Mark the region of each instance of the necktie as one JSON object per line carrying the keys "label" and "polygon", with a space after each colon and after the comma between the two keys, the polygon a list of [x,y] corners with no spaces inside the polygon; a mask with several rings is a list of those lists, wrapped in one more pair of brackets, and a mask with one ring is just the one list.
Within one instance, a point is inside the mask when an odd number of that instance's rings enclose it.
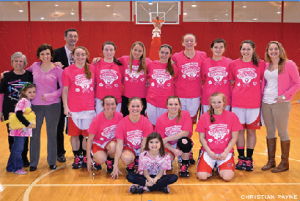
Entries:
{"label": "necktie", "polygon": [[70,57],[69,61],[70,65],[74,64],[74,61],[75,63],[73,56],[72,58],[72,53],[70,53],[70,55],[69,59]]}

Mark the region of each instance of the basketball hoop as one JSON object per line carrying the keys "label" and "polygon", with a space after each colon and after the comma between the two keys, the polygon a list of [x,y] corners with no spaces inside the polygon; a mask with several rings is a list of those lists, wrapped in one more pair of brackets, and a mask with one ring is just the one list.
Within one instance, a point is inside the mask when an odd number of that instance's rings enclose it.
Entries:
{"label": "basketball hoop", "polygon": [[161,33],[161,28],[164,22],[164,20],[159,20],[158,16],[156,19],[157,20],[152,20],[152,21],[154,28],[152,31],[152,39],[155,37],[160,37]]}

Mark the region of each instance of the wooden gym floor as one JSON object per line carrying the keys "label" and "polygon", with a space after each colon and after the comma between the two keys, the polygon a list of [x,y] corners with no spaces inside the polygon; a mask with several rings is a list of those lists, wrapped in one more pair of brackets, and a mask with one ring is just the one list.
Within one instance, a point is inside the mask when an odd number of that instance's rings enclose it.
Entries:
{"label": "wooden gym floor", "polygon": [[[55,171],[50,171],[46,159],[46,153],[47,147],[45,126],[43,126],[41,141],[41,155],[38,169],[34,172],[29,172],[29,168],[24,168],[29,173],[26,175],[18,175],[6,172],[5,168],[8,160],[9,154],[6,128],[4,124],[0,122],[0,138],[1,142],[0,151],[2,154],[0,158],[0,200],[7,201],[13,201],[17,200],[32,201],[55,201],[66,200],[75,201],[83,200],[87,201],[94,200],[100,201],[115,200],[128,200],[177,201],[199,200],[219,201],[226,200],[230,201],[235,200],[300,200],[300,136],[300,103],[299,105],[300,91],[294,98],[292,102],[292,110],[290,115],[289,128],[289,132],[291,141],[290,162],[290,170],[282,173],[275,174],[270,171],[261,171],[261,167],[266,163],[267,159],[265,138],[266,134],[265,127],[262,127],[257,133],[257,143],[254,154],[254,172],[236,171],[234,179],[230,182],[224,182],[217,174],[206,181],[201,181],[196,178],[196,165],[191,165],[189,169],[190,173],[190,178],[179,178],[177,182],[170,186],[170,194],[166,194],[159,192],[145,193],[141,195],[133,195],[127,191],[131,184],[126,181],[125,165],[120,164],[123,174],[116,180],[112,180],[105,170],[106,166],[104,164],[102,170],[88,173],[85,169],[74,170],[70,167],[73,161],[73,156],[70,143],[70,137],[65,136],[65,143],[67,163],[57,163],[58,167]],[[198,135],[194,133],[193,138],[194,144],[194,158],[198,159],[198,152],[200,148],[200,144]],[[278,165],[280,161],[280,139],[277,143],[276,161]],[[179,165],[175,160],[173,173],[179,174]],[[237,160],[237,153],[234,159]]]}

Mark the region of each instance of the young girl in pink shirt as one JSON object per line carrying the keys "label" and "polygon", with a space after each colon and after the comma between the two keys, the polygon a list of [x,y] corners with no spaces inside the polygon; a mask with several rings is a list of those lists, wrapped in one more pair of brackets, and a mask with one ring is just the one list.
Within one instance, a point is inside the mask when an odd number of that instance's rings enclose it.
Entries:
{"label": "young girl in pink shirt", "polygon": [[89,55],[88,50],[84,47],[78,46],[72,51],[72,55],[75,60],[75,64],[71,65],[63,71],[63,93],[62,97],[64,105],[64,114],[69,117],[68,133],[71,137],[71,142],[72,148],[74,155],[74,162],[72,165],[72,169],[77,169],[81,167],[85,168],[87,167],[86,146],[86,140],[83,140],[82,143],[83,153],[80,153],[79,148],[80,144],[79,135],[88,136],[87,130],[96,114],[95,113],[95,102],[94,98],[95,76],[94,68],[87,63],[86,60]]}
{"label": "young girl in pink shirt", "polygon": [[189,113],[181,110],[181,103],[180,99],[176,96],[169,96],[166,104],[169,111],[160,116],[157,120],[155,130],[162,136],[165,148],[166,148],[169,155],[171,156],[172,160],[177,156],[177,157],[181,156],[182,162],[180,169],[180,177],[188,177],[189,175],[188,168],[190,164],[190,160],[189,156],[192,149],[192,144],[191,137],[193,132],[192,123]]}
{"label": "young girl in pink shirt", "polygon": [[87,155],[87,168],[89,172],[91,169],[91,165],[93,165],[93,161],[95,161],[94,168],[99,170],[104,162],[106,162],[107,168],[107,173],[111,173],[113,169],[115,151],[116,149],[116,144],[115,133],[118,122],[123,118],[122,114],[116,111],[117,103],[117,99],[114,97],[109,95],[104,97],[102,101],[103,105],[104,111],[97,115],[93,120],[88,130],[89,136],[87,140],[87,153],[93,152],[93,159],[91,158],[90,154]]}
{"label": "young girl in pink shirt", "polygon": [[31,104],[30,100],[31,100],[35,97],[36,93],[36,86],[33,84],[29,82],[29,83],[24,84],[21,90],[21,93],[20,98],[15,108],[15,112],[18,119],[25,127],[21,129],[11,130],[9,135],[13,137],[14,137],[14,143],[13,143],[9,159],[7,164],[6,171],[8,172],[12,172],[16,174],[22,174],[20,175],[27,174],[27,172],[22,168],[23,166],[22,153],[23,150],[26,137],[31,137],[32,135],[32,128],[36,128],[34,127],[37,126],[27,120],[23,115],[23,113],[27,107],[31,108]]}
{"label": "young girl in pink shirt", "polygon": [[186,47],[182,52],[176,53],[172,56],[172,60],[174,61],[178,68],[178,75],[175,80],[175,95],[179,97],[182,104],[182,110],[185,110],[189,112],[194,125],[197,119],[197,114],[199,109],[200,103],[200,98],[202,89],[201,72],[201,67],[203,62],[207,57],[206,53],[202,51],[196,51],[195,47],[197,43],[196,37],[192,34],[185,34],[182,39],[182,46]]}
{"label": "young girl in pink shirt", "polygon": [[237,116],[235,114],[225,110],[227,103],[226,96],[222,93],[216,93],[212,94],[209,99],[210,104],[208,112],[202,114],[198,123],[196,130],[199,134],[200,141],[202,145],[201,152],[197,166],[197,177],[202,180],[208,179],[212,174],[215,164],[217,164],[217,169],[221,178],[226,181],[230,181],[234,177],[235,167],[233,152],[234,152],[233,147],[237,141],[238,135],[238,131],[242,129],[242,127]]}
{"label": "young girl in pink shirt", "polygon": [[122,93],[122,76],[120,66],[122,65],[115,57],[116,47],[114,43],[110,41],[108,41],[103,44],[102,49],[103,54],[104,58],[99,61],[95,66],[96,86],[96,113],[98,114],[103,111],[102,100],[105,96],[110,95],[116,97],[118,102],[117,109],[116,109],[119,113],[121,109]]}
{"label": "young girl in pink shirt", "polygon": [[140,174],[130,173],[127,176],[127,180],[132,183],[140,185],[138,186],[132,185],[129,190],[133,195],[137,193],[141,194],[145,192],[151,192],[157,190],[162,191],[166,193],[170,193],[168,185],[176,182],[178,178],[177,175],[173,174],[166,175],[166,171],[171,169],[171,159],[169,155],[165,153],[162,137],[159,133],[153,132],[147,138],[145,147],[145,151],[140,154],[139,165],[138,170]]}
{"label": "young girl in pink shirt", "polygon": [[202,71],[201,76],[204,83],[203,87],[203,91],[201,99],[202,109],[202,114],[206,113],[209,108],[209,99],[210,95],[216,92],[220,92],[224,94],[228,98],[227,103],[226,110],[230,111],[231,99],[231,84],[228,78],[229,74],[229,65],[232,60],[223,56],[226,47],[226,43],[224,39],[215,39],[211,44],[211,50],[214,56],[205,59],[202,65]]}
{"label": "young girl in pink shirt", "polygon": [[167,111],[166,103],[169,96],[174,96],[174,80],[177,74],[177,66],[171,63],[171,58],[172,50],[171,46],[165,44],[160,47],[159,52],[160,61],[154,61],[148,65],[149,67],[148,80],[149,78],[149,86],[146,99],[147,101],[147,109],[146,113],[148,118],[155,127],[156,121],[158,117]]}
{"label": "young girl in pink shirt", "polygon": [[119,161],[120,157],[123,163],[123,164],[127,165],[126,172],[134,172],[135,158],[140,155],[140,153],[144,151],[147,136],[153,131],[152,124],[145,116],[141,115],[141,112],[143,108],[142,101],[139,97],[134,97],[129,99],[128,109],[130,114],[125,117],[118,123],[116,131],[117,145],[116,149],[114,165],[112,175],[112,179],[117,178],[120,171],[119,168]]}
{"label": "young girl in pink shirt", "polygon": [[[261,85],[263,78],[263,73],[265,64],[264,61],[260,60],[255,51],[255,43],[250,40],[246,40],[241,43],[240,48],[240,53],[242,57],[232,62],[229,67],[229,80],[234,81],[234,86],[232,90],[232,112],[237,115],[244,129],[240,130],[238,139],[237,144],[238,154],[239,152],[238,162],[236,165],[236,169],[240,170],[253,171],[253,161],[252,157],[254,149],[256,142],[256,129],[260,129],[260,119],[261,97]],[[245,138],[245,131],[247,131],[247,157],[244,156]]]}

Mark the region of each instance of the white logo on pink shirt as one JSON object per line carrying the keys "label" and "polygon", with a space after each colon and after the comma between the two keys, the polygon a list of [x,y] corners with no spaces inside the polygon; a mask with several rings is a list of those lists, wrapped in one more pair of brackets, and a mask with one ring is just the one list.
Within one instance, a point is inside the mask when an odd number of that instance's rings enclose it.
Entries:
{"label": "white logo on pink shirt", "polygon": [[[101,79],[105,82],[106,86],[104,87],[108,88],[112,88],[112,85],[114,81],[118,79],[117,71],[116,71],[112,69],[104,69],[100,71],[100,79]],[[102,86],[100,82],[99,86],[102,87]]]}
{"label": "white logo on pink shirt", "polygon": [[127,140],[134,146],[131,148],[138,149],[139,149],[142,141],[142,134],[143,134],[142,130],[135,130],[127,132]]}
{"label": "white logo on pink shirt", "polygon": [[172,136],[180,132],[182,132],[182,126],[180,125],[173,125],[175,126],[168,127],[165,129],[165,133],[168,137],[171,136]]}
{"label": "white logo on pink shirt", "polygon": [[257,77],[257,74],[255,73],[255,69],[251,68],[242,68],[244,69],[240,69],[239,68],[237,77],[242,80],[244,84],[243,86],[246,87],[246,86],[249,87],[249,82],[250,84],[251,80]]}
{"label": "white logo on pink shirt", "polygon": [[[164,86],[165,82],[171,79],[172,78],[170,74],[164,69],[154,69],[153,71],[152,78],[156,80],[157,82],[157,87],[159,88],[161,88],[159,87],[164,88]],[[154,86],[154,82],[153,85],[151,86]]]}
{"label": "white logo on pink shirt", "polygon": [[[134,65],[132,65],[132,72],[130,72],[129,66],[128,64],[128,69],[125,70],[125,74],[129,76],[131,78],[130,81],[131,82],[138,82],[138,80],[139,76],[144,74],[144,71],[143,70],[138,73],[137,72],[137,71],[139,67],[140,66]],[[125,80],[128,81],[128,79],[126,76]]]}
{"label": "white logo on pink shirt", "polygon": [[193,62],[189,63],[182,65],[182,70],[180,71],[184,74],[182,76],[184,79],[187,78],[190,80],[194,80],[198,77],[200,77],[200,67],[199,67],[197,62]]}
{"label": "white logo on pink shirt", "polygon": [[[226,71],[226,67],[216,66],[218,67],[213,67],[209,68],[208,77],[212,77],[214,79],[215,83],[215,85],[221,85],[222,83],[222,79],[228,75],[228,73]],[[213,82],[208,83],[210,84]]]}
{"label": "white logo on pink shirt", "polygon": [[117,125],[111,125],[111,126],[104,128],[102,133],[101,134],[101,135],[109,140],[111,140],[114,136]]}
{"label": "white logo on pink shirt", "polygon": [[[80,86],[82,89],[82,93],[87,93],[85,92],[90,93],[88,92],[93,91],[93,87],[90,87],[90,86],[92,83],[92,79],[87,79],[85,74],[80,74],[75,76],[75,85]],[[80,92],[80,89],[78,88],[75,89],[76,92]]]}
{"label": "white logo on pink shirt", "polygon": [[215,138],[215,141],[219,142],[223,141],[224,137],[228,134],[229,134],[229,129],[227,128],[227,124],[212,124],[214,125],[210,125],[209,128],[208,134],[213,137],[214,140]]}

